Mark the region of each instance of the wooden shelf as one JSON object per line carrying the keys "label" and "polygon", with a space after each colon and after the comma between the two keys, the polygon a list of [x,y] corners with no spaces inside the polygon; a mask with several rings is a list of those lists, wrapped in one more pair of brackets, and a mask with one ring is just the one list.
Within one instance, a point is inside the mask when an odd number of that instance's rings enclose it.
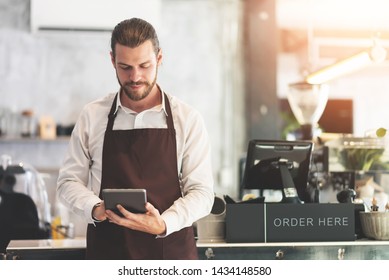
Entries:
{"label": "wooden shelf", "polygon": [[35,143],[50,142],[68,142],[70,138],[70,136],[58,136],[57,138],[53,139],[44,139],[37,137],[30,138],[18,137],[0,137],[0,142],[5,143],[32,143],[37,142]]}

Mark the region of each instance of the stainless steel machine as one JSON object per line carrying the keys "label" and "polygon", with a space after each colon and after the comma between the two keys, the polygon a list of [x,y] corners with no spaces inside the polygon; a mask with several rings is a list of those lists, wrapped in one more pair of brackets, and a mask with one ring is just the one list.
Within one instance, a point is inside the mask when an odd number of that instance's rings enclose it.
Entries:
{"label": "stainless steel machine", "polygon": [[27,239],[42,239],[50,237],[50,225],[51,219],[50,208],[48,200],[46,188],[43,180],[40,175],[33,167],[23,163],[13,164],[10,156],[4,155],[1,156],[0,177],[0,253],[4,252],[10,240]]}

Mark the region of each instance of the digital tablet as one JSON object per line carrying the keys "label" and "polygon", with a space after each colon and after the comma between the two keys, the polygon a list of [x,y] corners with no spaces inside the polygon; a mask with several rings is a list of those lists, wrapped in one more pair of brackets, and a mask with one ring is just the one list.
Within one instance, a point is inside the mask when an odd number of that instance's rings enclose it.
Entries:
{"label": "digital tablet", "polygon": [[116,206],[119,204],[123,206],[127,210],[133,213],[145,213],[146,211],[145,205],[147,201],[146,194],[146,189],[103,189],[102,194],[105,206],[105,208],[111,210],[120,215],[122,215]]}

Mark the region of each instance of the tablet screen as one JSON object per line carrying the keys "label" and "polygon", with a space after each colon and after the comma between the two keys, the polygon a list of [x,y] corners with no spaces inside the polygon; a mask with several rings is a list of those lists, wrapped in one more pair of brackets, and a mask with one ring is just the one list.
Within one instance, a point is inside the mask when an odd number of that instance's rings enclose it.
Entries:
{"label": "tablet screen", "polygon": [[129,211],[133,213],[146,213],[145,205],[147,201],[146,194],[146,189],[103,189],[102,191],[103,199],[105,204],[105,208],[113,211],[116,213],[122,215],[119,211],[116,206],[119,204]]}

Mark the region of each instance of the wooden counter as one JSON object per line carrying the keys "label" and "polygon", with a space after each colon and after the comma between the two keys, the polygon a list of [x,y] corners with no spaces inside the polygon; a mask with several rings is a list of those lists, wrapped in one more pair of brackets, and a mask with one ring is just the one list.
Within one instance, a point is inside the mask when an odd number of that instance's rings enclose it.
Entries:
{"label": "wooden counter", "polygon": [[9,244],[7,248],[7,258],[10,259],[41,260],[47,260],[51,259],[60,260],[70,260],[74,259],[79,260],[85,259],[86,246],[86,242],[85,238],[77,238],[75,239],[53,239],[31,240],[12,240]]}
{"label": "wooden counter", "polygon": [[[208,243],[198,242],[197,245],[200,259],[213,259],[222,260],[245,259],[272,260],[276,259],[295,260],[334,260],[338,259],[359,260],[389,260],[389,241],[379,241],[365,240],[334,242],[318,242],[252,243],[226,243],[222,242],[216,243]],[[65,260],[76,259],[81,260],[85,258],[86,242],[84,238],[78,239],[46,240],[17,240],[11,241],[7,249],[8,258],[13,259],[47,260],[50,259]]]}
{"label": "wooden counter", "polygon": [[226,259],[247,259],[270,260],[280,259],[291,260],[335,260],[339,259],[358,260],[389,260],[389,241],[379,241],[364,239],[354,241],[328,242],[293,242],[261,243],[202,243],[198,242],[197,246],[199,250],[199,257],[202,259],[215,259],[219,260]]}

